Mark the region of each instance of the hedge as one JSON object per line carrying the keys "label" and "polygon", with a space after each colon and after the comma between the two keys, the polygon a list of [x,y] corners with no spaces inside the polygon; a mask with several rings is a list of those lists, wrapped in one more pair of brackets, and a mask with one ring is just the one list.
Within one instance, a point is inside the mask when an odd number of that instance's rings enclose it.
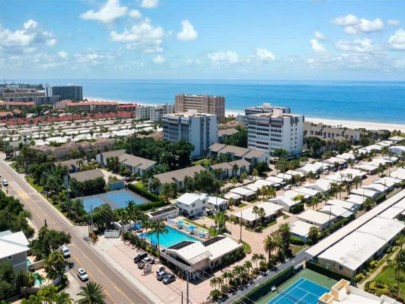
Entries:
{"label": "hedge", "polygon": [[128,184],[128,189],[140,195],[153,202],[162,201],[162,199],[158,196],[138,186],[134,184]]}
{"label": "hedge", "polygon": [[290,213],[295,214],[297,214],[303,211],[304,209],[304,203],[301,203],[297,204],[291,207],[290,209]]}
{"label": "hedge", "polygon": [[281,272],[277,274],[260,285],[258,286],[248,293],[241,298],[234,302],[240,303],[244,303],[243,299],[247,298],[252,301],[248,301],[250,302],[257,302],[263,297],[267,295],[271,289],[272,286],[279,286],[290,278],[295,274],[294,267],[295,266],[290,266]]}
{"label": "hedge", "polygon": [[339,281],[340,279],[344,279],[350,282],[354,281],[353,280],[353,278],[340,274],[324,267],[317,263],[309,260],[310,261],[306,261],[306,268],[310,269],[314,271],[329,277],[335,280]]}
{"label": "hedge", "polygon": [[294,245],[303,245],[304,243],[304,241],[298,237],[294,236],[290,236],[290,243]]}

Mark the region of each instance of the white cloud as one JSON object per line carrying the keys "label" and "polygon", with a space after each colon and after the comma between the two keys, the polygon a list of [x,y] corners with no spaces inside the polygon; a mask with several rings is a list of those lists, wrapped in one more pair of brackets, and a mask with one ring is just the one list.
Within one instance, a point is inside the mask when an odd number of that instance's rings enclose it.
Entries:
{"label": "white cloud", "polygon": [[399,20],[391,19],[392,20],[388,20],[388,24],[391,26],[398,27],[400,26],[400,22]]}
{"label": "white cloud", "polygon": [[366,38],[364,39],[356,39],[353,41],[346,41],[340,40],[336,45],[337,49],[341,50],[342,51],[352,52],[363,53],[373,53],[375,50],[371,39]]}
{"label": "white cloud", "polygon": [[311,46],[313,50],[314,51],[318,53],[322,53],[326,52],[326,50],[324,46],[316,39],[311,39],[310,42]]}
{"label": "white cloud", "polygon": [[221,51],[219,52],[212,52],[207,55],[208,59],[215,65],[230,64],[235,64],[241,62],[237,53],[233,51]]}
{"label": "white cloud", "polygon": [[64,51],[60,51],[58,52],[57,53],[57,54],[60,58],[65,59],[69,58],[68,57],[68,53]]}
{"label": "white cloud", "polygon": [[132,18],[137,19],[139,19],[142,15],[139,10],[134,9],[130,11],[128,15]]}
{"label": "white cloud", "polygon": [[405,30],[404,30],[401,28],[397,30],[394,35],[390,36],[389,41],[389,43],[392,49],[397,50],[405,50]]}
{"label": "white cloud", "polygon": [[383,21],[382,23],[381,19],[377,18],[373,20],[369,20],[362,18],[359,23],[358,26],[359,30],[362,32],[372,32],[379,31],[383,30],[384,26]]}
{"label": "white cloud", "polygon": [[0,24],[0,49],[13,53],[17,53],[22,52],[26,53],[35,51],[37,47],[46,46],[51,46],[55,45],[57,41],[53,34],[50,32],[45,31],[40,28],[38,24],[35,20],[30,19],[23,24],[23,28],[13,31],[9,29],[3,28]]}
{"label": "white cloud", "polygon": [[356,16],[349,14],[345,16],[341,16],[334,19],[333,22],[334,23],[338,25],[345,26],[350,26],[357,25],[359,21],[359,20]]}
{"label": "white cloud", "polygon": [[141,7],[146,8],[154,8],[158,7],[159,3],[159,0],[142,0],[140,4]]}
{"label": "white cloud", "polygon": [[192,25],[189,20],[184,20],[180,23],[182,23],[182,31],[177,34],[177,39],[183,41],[187,41],[196,39],[198,37],[198,33],[197,32]]}
{"label": "white cloud", "polygon": [[99,51],[90,50],[84,53],[79,53],[75,54],[75,57],[78,63],[84,63],[93,65],[97,65],[114,58],[111,54],[98,52]]}
{"label": "white cloud", "polygon": [[166,58],[165,57],[161,55],[158,55],[153,58],[153,62],[157,64],[163,64],[166,60]]}
{"label": "white cloud", "polygon": [[129,30],[125,29],[124,31],[120,33],[113,31],[109,34],[112,41],[125,43],[128,48],[138,48],[146,52],[158,52],[162,51],[162,40],[164,36],[164,30],[160,27],[154,27],[151,23],[149,19],[145,19],[139,23],[134,25]]}
{"label": "white cloud", "polygon": [[80,18],[87,20],[93,20],[98,21],[104,23],[110,23],[121,17],[125,16],[127,14],[128,8],[124,6],[121,6],[119,0],[107,0],[107,1],[98,11],[90,10],[80,15]]}
{"label": "white cloud", "polygon": [[380,18],[375,18],[374,20],[370,20],[363,18],[359,19],[356,15],[348,14],[348,15],[335,18],[332,22],[337,25],[343,26],[346,33],[354,35],[360,32],[366,33],[370,33],[383,30],[384,24]]}
{"label": "white cloud", "polygon": [[325,40],[325,38],[323,34],[319,31],[315,31],[314,35],[317,40]]}
{"label": "white cloud", "polygon": [[264,48],[257,48],[256,51],[256,56],[259,60],[264,61],[266,62],[275,60],[275,57],[273,53],[268,50]]}

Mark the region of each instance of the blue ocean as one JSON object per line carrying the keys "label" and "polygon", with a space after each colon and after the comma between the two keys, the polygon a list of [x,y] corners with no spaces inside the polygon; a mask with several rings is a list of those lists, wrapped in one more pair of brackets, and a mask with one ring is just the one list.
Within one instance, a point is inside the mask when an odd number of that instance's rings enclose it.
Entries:
{"label": "blue ocean", "polygon": [[95,80],[88,79],[65,80],[55,80],[39,81],[52,84],[75,84],[82,85],[85,97],[116,100],[127,102],[135,102],[155,104],[168,102],[173,104],[175,95],[179,93],[194,94],[203,94],[222,95],[226,97],[226,109],[231,110],[242,110],[247,106],[259,105],[266,102],[276,105],[290,106],[293,112],[303,114],[309,117],[393,123],[405,123],[405,82],[369,82],[293,81],[233,81],[189,80],[106,80],[99,79]]}

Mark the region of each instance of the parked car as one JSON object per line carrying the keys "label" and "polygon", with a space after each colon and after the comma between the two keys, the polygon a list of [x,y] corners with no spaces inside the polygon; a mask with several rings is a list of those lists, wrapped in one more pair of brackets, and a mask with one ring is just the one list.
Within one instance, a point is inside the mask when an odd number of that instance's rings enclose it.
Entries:
{"label": "parked car", "polygon": [[287,185],[282,188],[285,190],[290,190],[291,189],[291,185]]}
{"label": "parked car", "polygon": [[60,250],[60,251],[64,257],[65,258],[69,258],[71,256],[69,248],[68,249],[67,245],[62,245],[59,250]]}
{"label": "parked car", "polygon": [[140,253],[136,256],[135,256],[133,260],[134,260],[134,263],[138,263],[142,261],[143,259],[147,257],[147,253],[145,252],[141,253]]}
{"label": "parked car", "polygon": [[332,167],[332,169],[330,169],[334,172],[337,172],[337,168],[336,167]]}
{"label": "parked car", "polygon": [[147,256],[147,257],[141,260],[142,261],[138,263],[138,267],[139,269],[143,269],[144,268],[146,264],[154,264],[154,258],[149,256]]}
{"label": "parked car", "polygon": [[156,274],[160,272],[165,270],[165,266],[163,265],[158,265],[158,267],[156,271]]}
{"label": "parked car", "polygon": [[168,285],[166,284],[170,284],[170,283],[175,281],[176,279],[175,275],[173,274],[167,274],[163,279],[163,284]]}
{"label": "parked car", "polygon": [[78,271],[77,275],[78,277],[81,281],[85,281],[89,280],[88,274],[87,273],[83,268],[79,268]]}
{"label": "parked car", "polygon": [[164,278],[164,277],[168,275],[169,273],[164,270],[162,271],[161,271],[158,273],[156,275],[158,281],[162,281]]}
{"label": "parked car", "polygon": [[329,170],[324,170],[323,173],[324,175],[328,175],[329,174]]}
{"label": "parked car", "polygon": [[3,186],[8,186],[8,180],[6,179],[2,179],[2,182]]}

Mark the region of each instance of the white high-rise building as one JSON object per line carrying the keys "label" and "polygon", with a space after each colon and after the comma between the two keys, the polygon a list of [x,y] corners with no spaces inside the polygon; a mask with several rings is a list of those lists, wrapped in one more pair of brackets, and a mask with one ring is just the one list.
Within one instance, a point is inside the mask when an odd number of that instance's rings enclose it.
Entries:
{"label": "white high-rise building", "polygon": [[205,155],[208,151],[210,146],[216,142],[218,137],[218,128],[217,115],[213,114],[198,113],[189,111],[190,112],[180,113],[166,114],[162,116],[163,135],[163,139],[172,142],[176,142],[182,140],[184,140],[192,144],[194,148],[191,154],[192,157],[197,157]]}
{"label": "white high-rise building", "polygon": [[175,113],[175,105],[173,104],[166,104],[168,103],[164,104],[158,105],[150,109],[150,120],[155,121],[161,121],[162,117],[164,114],[168,114]]}
{"label": "white high-rise building", "polygon": [[291,155],[297,155],[302,152],[304,140],[304,115],[298,115],[285,113],[280,109],[274,109],[273,113],[265,113],[249,115],[245,116],[245,123],[248,130],[248,147],[265,151],[272,155],[276,149],[282,149],[287,151]]}

